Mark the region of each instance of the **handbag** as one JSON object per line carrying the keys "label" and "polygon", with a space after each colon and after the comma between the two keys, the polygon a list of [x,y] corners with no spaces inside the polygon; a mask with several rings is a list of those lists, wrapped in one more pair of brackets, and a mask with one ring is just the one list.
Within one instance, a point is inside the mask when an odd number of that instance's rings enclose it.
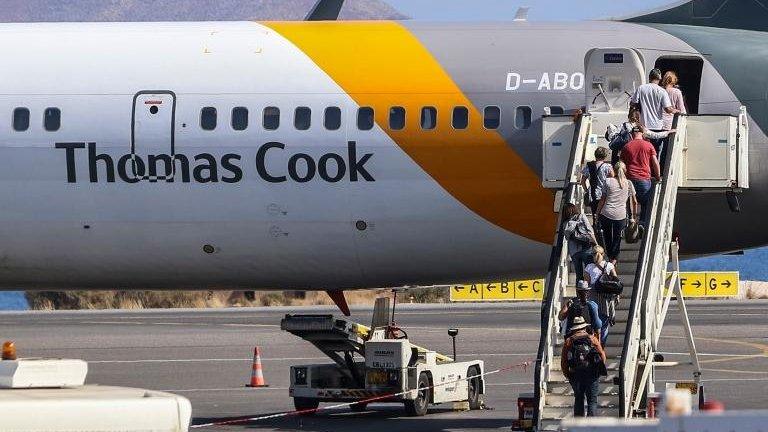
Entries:
{"label": "handbag", "polygon": [[626,243],[632,244],[636,243],[642,238],[644,234],[644,227],[633,220],[630,220],[627,225],[624,231],[624,235]]}
{"label": "handbag", "polygon": [[605,273],[605,267],[598,264],[596,265],[600,268],[601,274],[595,284],[595,288],[597,293],[602,294],[621,295],[623,291],[623,284],[618,276],[614,276]]}

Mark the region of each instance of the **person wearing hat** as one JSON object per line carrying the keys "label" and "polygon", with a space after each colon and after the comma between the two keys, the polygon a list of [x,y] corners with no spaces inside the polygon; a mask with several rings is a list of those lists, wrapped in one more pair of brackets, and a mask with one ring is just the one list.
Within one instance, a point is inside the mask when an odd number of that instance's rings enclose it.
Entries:
{"label": "person wearing hat", "polygon": [[661,175],[659,162],[655,148],[650,142],[645,140],[643,134],[643,127],[636,126],[632,129],[633,139],[625,145],[621,151],[621,161],[626,165],[626,177],[633,183],[637,201],[640,206],[639,224],[645,226],[647,221],[652,185],[652,178],[657,181],[661,181]]}
{"label": "person wearing hat", "polygon": [[563,333],[566,334],[570,331],[576,318],[581,318],[590,325],[592,329],[600,329],[604,326],[599,314],[598,304],[589,299],[591,290],[589,283],[584,280],[578,280],[576,287],[576,291],[577,297],[565,300],[557,318],[561,321],[566,320],[563,324]]}
{"label": "person wearing hat", "polygon": [[585,401],[587,406],[586,415],[590,417],[595,416],[597,411],[597,398],[599,391],[599,377],[605,374],[606,355],[597,337],[590,332],[590,325],[581,317],[576,317],[569,331],[561,352],[561,368],[565,377],[569,380],[574,392],[574,417],[583,417],[585,413]]}

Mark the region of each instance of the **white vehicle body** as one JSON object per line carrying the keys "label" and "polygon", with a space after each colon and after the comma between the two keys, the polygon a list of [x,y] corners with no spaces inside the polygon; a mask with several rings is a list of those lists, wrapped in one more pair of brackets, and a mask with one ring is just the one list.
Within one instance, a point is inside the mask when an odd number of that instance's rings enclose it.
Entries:
{"label": "white vehicle body", "polygon": [[[405,333],[390,326],[376,327],[372,330],[362,325],[328,315],[287,315],[281,322],[281,328],[308,341],[328,356],[334,363],[291,366],[289,395],[294,398],[294,404],[298,410],[313,410],[321,402],[358,402],[357,407],[364,407],[369,402],[404,402],[410,415],[424,415],[429,404],[468,401],[471,409],[480,409],[485,391],[484,362],[480,360],[457,362],[448,357],[412,344]],[[389,317],[385,299],[378,299],[374,317]]]}

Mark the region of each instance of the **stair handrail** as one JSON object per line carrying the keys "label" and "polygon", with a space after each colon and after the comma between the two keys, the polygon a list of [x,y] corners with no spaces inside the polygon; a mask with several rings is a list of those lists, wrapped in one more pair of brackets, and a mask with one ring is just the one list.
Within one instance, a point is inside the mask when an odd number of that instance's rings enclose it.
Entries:
{"label": "stair handrail", "polygon": [[645,313],[644,314],[642,339],[648,341],[651,349],[655,348],[657,339],[663,324],[658,319],[664,307],[664,295],[674,233],[673,231],[678,188],[682,171],[682,159],[686,136],[687,116],[676,116],[672,128],[679,130],[670,140],[671,144],[667,156],[670,160],[665,177],[670,179],[670,183],[664,185],[663,205],[657,226],[657,244],[661,245],[657,250],[650,277],[644,296]]}
{"label": "stair handrail", "polygon": [[[636,395],[637,371],[644,342],[647,336],[646,325],[650,307],[654,312],[656,307],[648,305],[647,291],[651,284],[662,285],[666,272],[666,266],[672,234],[672,226],[679,179],[677,177],[682,166],[682,154],[684,133],[673,133],[668,141],[666,161],[662,167],[662,181],[653,186],[651,205],[651,217],[641,246],[635,278],[635,287],[630,305],[619,371],[619,412],[621,417],[627,418],[632,416],[633,400]],[[673,128],[684,127],[686,123],[678,113],[673,122]],[[661,242],[663,247],[653,247]]]}
{"label": "stair handrail", "polygon": [[534,414],[534,425],[539,425],[545,402],[550,363],[554,355],[553,349],[556,344],[559,322],[557,318],[568,281],[568,247],[563,235],[563,210],[566,204],[573,203],[581,205],[579,189],[580,185],[580,170],[584,157],[587,142],[591,129],[592,117],[588,114],[584,114],[575,119],[576,125],[572,146],[562,192],[562,203],[558,215],[555,236],[550,257],[543,295],[541,311],[541,330],[537,356],[534,372],[534,396],[538,404]]}

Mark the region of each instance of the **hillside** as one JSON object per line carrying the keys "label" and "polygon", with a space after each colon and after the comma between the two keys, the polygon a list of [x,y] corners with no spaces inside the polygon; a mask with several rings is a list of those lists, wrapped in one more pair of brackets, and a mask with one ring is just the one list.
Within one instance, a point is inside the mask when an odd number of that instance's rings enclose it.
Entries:
{"label": "hillside", "polygon": [[[211,20],[215,21],[248,20],[292,20],[303,19],[314,4],[315,0],[123,0],[0,0],[0,22],[88,21],[200,21]],[[340,17],[344,19],[405,19],[403,15],[381,0],[347,0]]]}

